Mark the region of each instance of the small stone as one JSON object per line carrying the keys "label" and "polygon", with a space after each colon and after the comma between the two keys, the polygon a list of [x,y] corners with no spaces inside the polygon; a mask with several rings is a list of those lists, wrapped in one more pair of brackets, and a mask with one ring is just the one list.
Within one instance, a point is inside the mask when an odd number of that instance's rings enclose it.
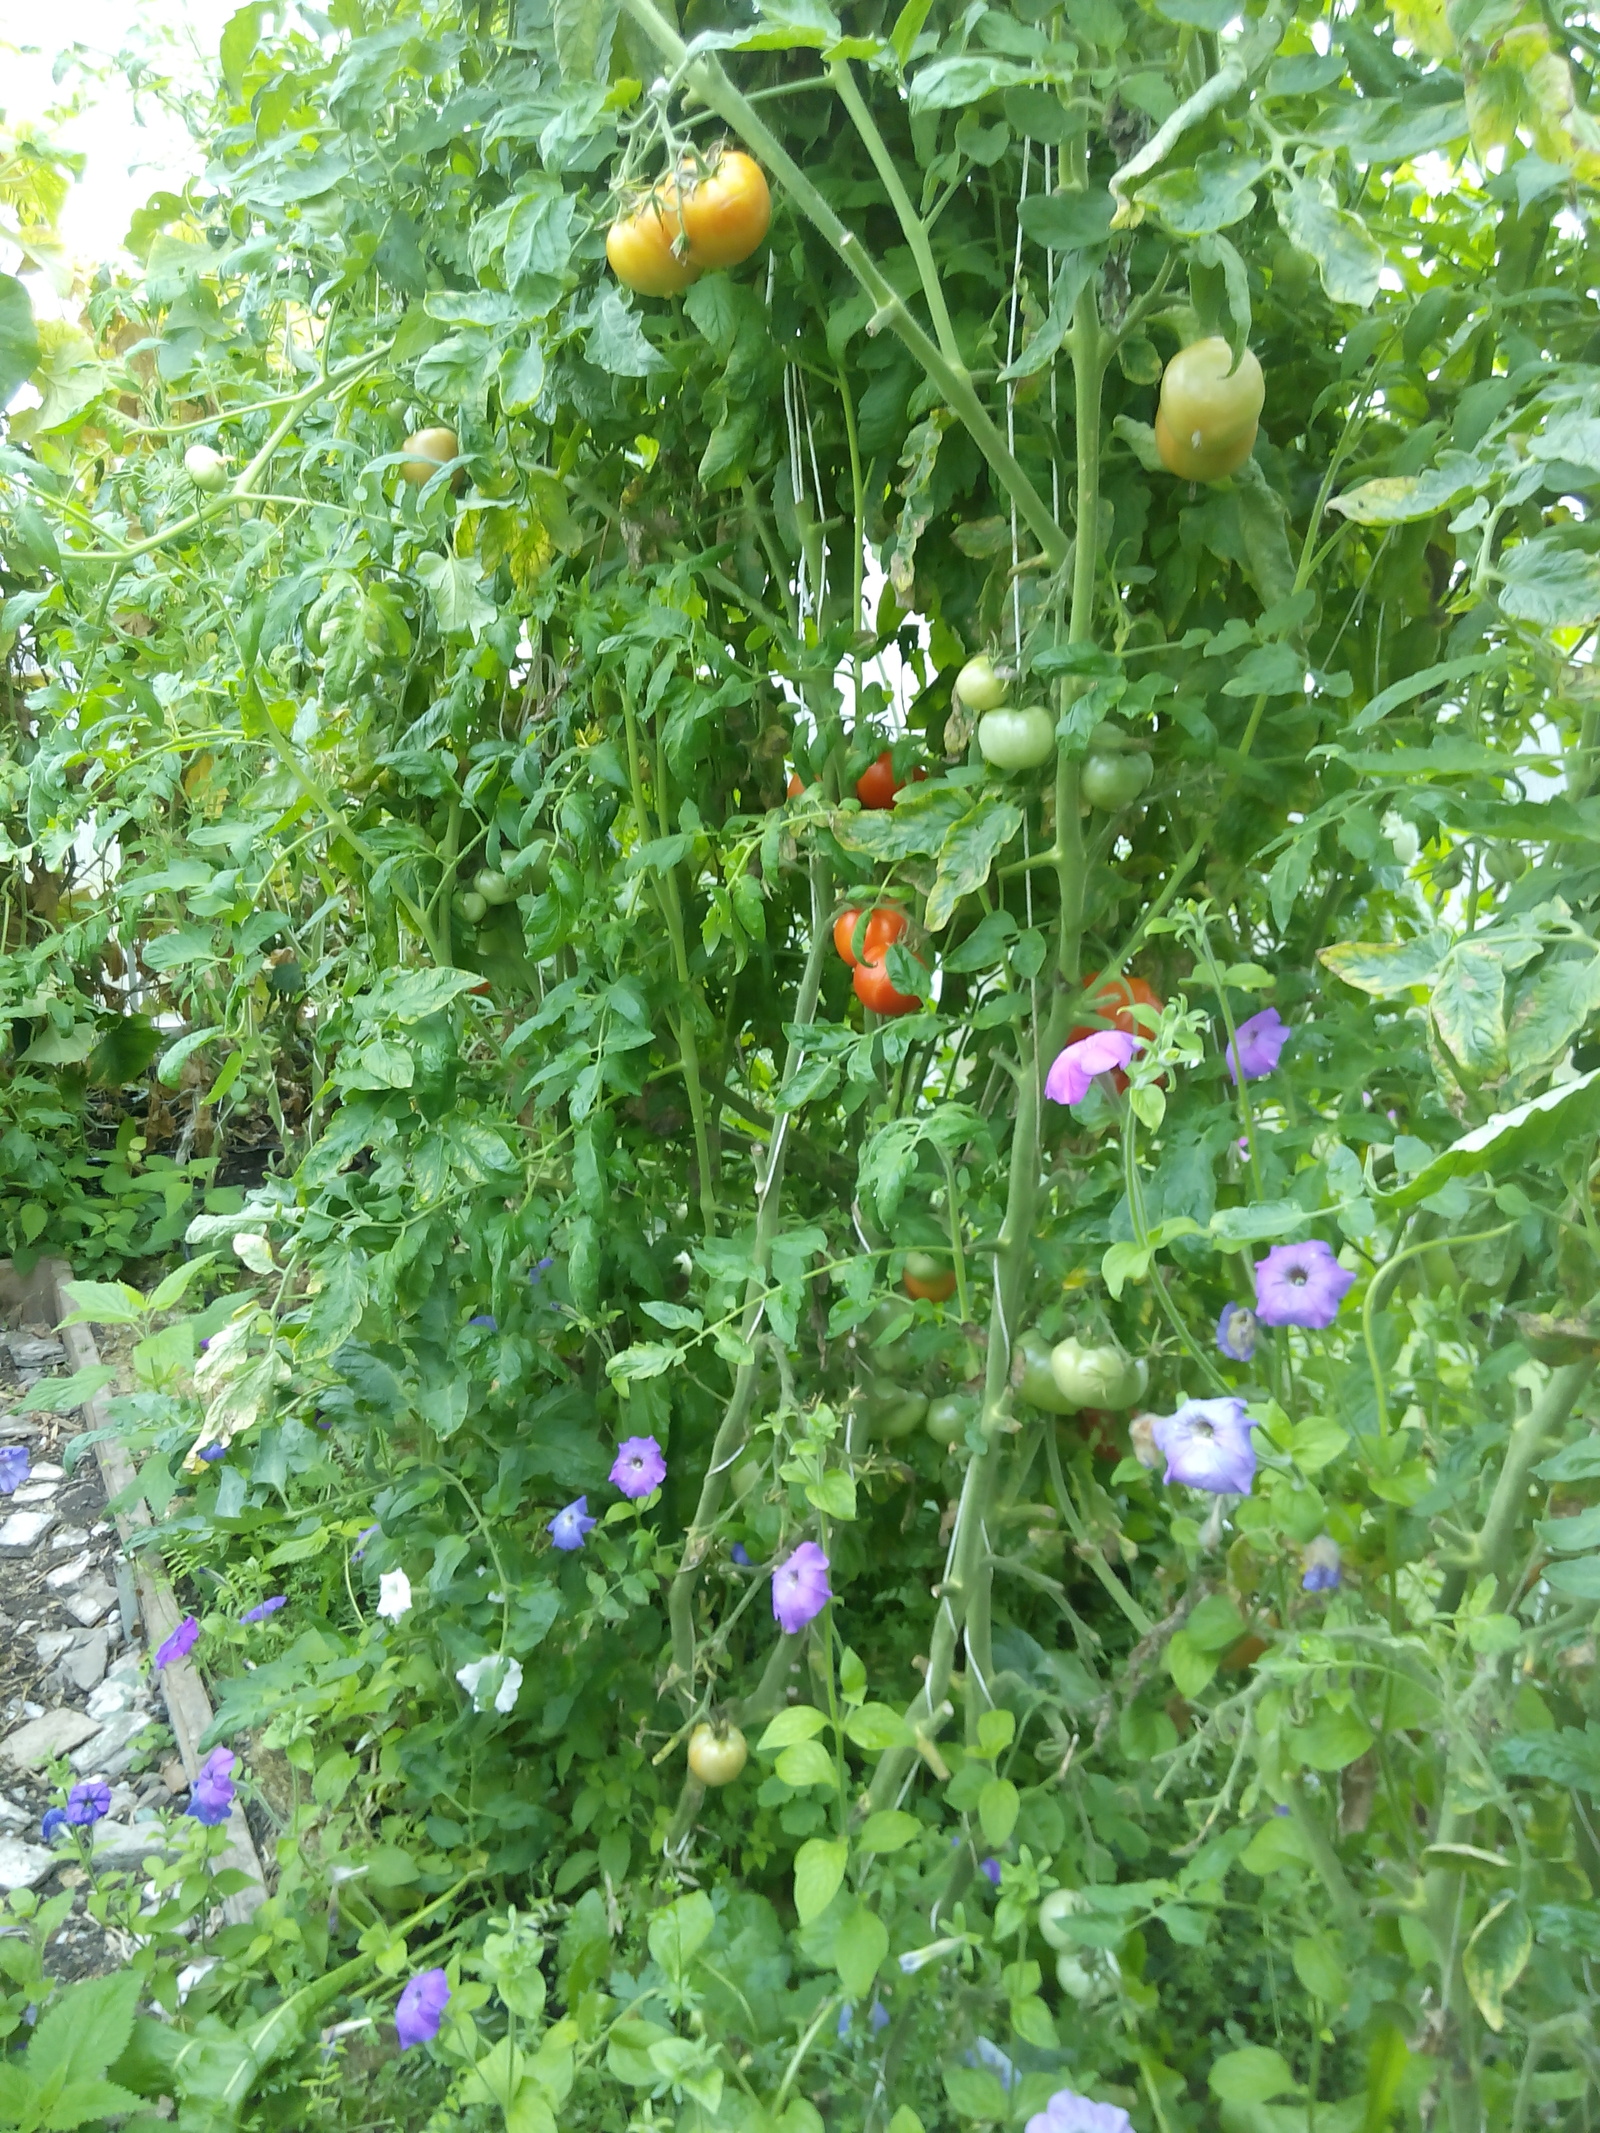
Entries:
{"label": "small stone", "polygon": [[51,1536],[50,1543],[51,1550],[78,1549],[86,1548],[90,1535],[85,1527],[65,1526],[60,1528]]}
{"label": "small stone", "polygon": [[136,1678],[132,1680],[119,1668],[98,1684],[87,1697],[86,1708],[90,1717],[102,1722],[119,1712],[130,1709],[143,1699],[143,1685]]}
{"label": "small stone", "polygon": [[51,1629],[38,1632],[35,1638],[36,1650],[41,1664],[50,1665],[74,1645],[81,1633],[76,1631]]}
{"label": "small stone", "polygon": [[168,1794],[174,1797],[189,1790],[190,1780],[180,1759],[174,1755],[162,1763],[159,1770],[159,1777]]}
{"label": "small stone", "polygon": [[117,1866],[137,1866],[147,1855],[166,1851],[165,1833],[160,1823],[150,1820],[129,1825],[108,1817],[97,1825],[94,1832],[93,1854],[96,1865]]}
{"label": "small stone", "polygon": [[39,1462],[32,1467],[30,1479],[34,1481],[59,1483],[66,1478],[65,1471],[61,1466],[47,1462]]}
{"label": "small stone", "polygon": [[93,1737],[73,1752],[70,1759],[74,1770],[80,1777],[95,1775],[118,1777],[129,1768],[136,1752],[130,1744],[154,1722],[148,1709],[136,1708],[114,1713]]}
{"label": "small stone", "polygon": [[82,1712],[63,1706],[33,1719],[9,1735],[0,1746],[0,1757],[24,1769],[41,1769],[52,1759],[73,1749],[97,1732],[96,1722]]}
{"label": "small stone", "polygon": [[112,1532],[113,1528],[111,1522],[107,1520],[98,1520],[89,1528],[90,1536],[97,1538],[104,1537]]}
{"label": "small stone", "polygon": [[35,1336],[24,1333],[9,1333],[3,1337],[13,1366],[20,1373],[30,1371],[45,1373],[64,1360],[64,1348],[59,1340],[51,1336]]}
{"label": "small stone", "polygon": [[80,1692],[94,1691],[102,1681],[107,1668],[109,1641],[104,1629],[80,1632],[69,1652],[63,1657],[59,1670],[66,1683]]}
{"label": "small stone", "polygon": [[44,1583],[51,1590],[59,1593],[81,1582],[95,1566],[95,1558],[86,1552],[66,1562],[58,1565],[46,1573]]}
{"label": "small stone", "polygon": [[21,1484],[13,1493],[11,1501],[18,1509],[53,1502],[59,1488],[59,1483],[46,1480],[41,1481],[35,1477]]}
{"label": "small stone", "polygon": [[0,1524],[0,1558],[16,1559],[29,1555],[56,1523],[56,1514],[50,1509],[30,1509],[12,1512]]}
{"label": "small stone", "polygon": [[58,1862],[52,1852],[14,1838],[0,1838],[0,1888],[7,1890],[32,1889],[49,1874]]}
{"label": "small stone", "polygon": [[64,1601],[65,1611],[86,1628],[98,1623],[116,1603],[117,1596],[114,1587],[102,1576],[98,1576],[83,1585],[82,1589],[71,1594]]}
{"label": "small stone", "polygon": [[25,1824],[33,1819],[31,1812],[0,1793],[0,1823]]}

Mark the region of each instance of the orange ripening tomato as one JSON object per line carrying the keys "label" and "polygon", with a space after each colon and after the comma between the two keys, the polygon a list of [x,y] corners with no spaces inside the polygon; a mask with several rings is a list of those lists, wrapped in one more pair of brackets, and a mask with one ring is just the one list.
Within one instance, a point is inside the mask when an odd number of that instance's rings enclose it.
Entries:
{"label": "orange ripening tomato", "polygon": [[659,190],[641,197],[630,211],[613,222],[607,234],[607,259],[618,280],[638,294],[663,297],[683,291],[698,278],[700,267],[674,247],[683,236],[683,225],[678,212]]}
{"label": "orange ripening tomato", "polygon": [[885,1016],[899,1016],[920,1010],[923,1002],[915,995],[901,993],[894,985],[882,960],[869,961],[863,960],[855,965],[852,981],[853,988],[863,1005],[875,1013]]}
{"label": "orange ripening tomato", "polygon": [[875,907],[869,914],[861,934],[861,948],[859,957],[855,949],[856,927],[861,915],[859,907],[849,907],[836,918],[833,931],[836,949],[845,962],[855,968],[859,962],[880,963],[885,959],[889,945],[905,936],[908,925],[906,914],[895,905]]}
{"label": "orange ripening tomato", "polygon": [[864,809],[879,810],[891,808],[903,782],[895,776],[891,753],[886,750],[866,769],[856,783],[856,795]]}
{"label": "orange ripening tomato", "polygon": [[[1136,1006],[1148,1007],[1158,1012],[1164,1004],[1144,978],[1122,975],[1100,984],[1097,972],[1086,980],[1086,1006],[1112,1026],[1126,1034],[1145,1039],[1149,1037],[1149,1026],[1132,1012]],[[1095,1025],[1084,1024],[1070,1031],[1066,1042],[1074,1043],[1094,1033]]]}
{"label": "orange ripening tomato", "polygon": [[[691,164],[681,165],[676,186],[683,227],[687,235],[691,258],[696,268],[726,268],[747,260],[766,237],[771,218],[771,199],[767,181],[758,164],[743,151],[723,149],[705,175],[696,174]],[[665,191],[674,190],[672,179],[663,182]]]}
{"label": "orange ripening tomato", "polygon": [[801,795],[806,790],[804,783],[797,773],[791,773],[787,782],[787,797],[792,799]]}
{"label": "orange ripening tomato", "polygon": [[954,1267],[944,1264],[933,1254],[918,1250],[907,1252],[901,1279],[902,1290],[912,1299],[944,1302],[954,1294],[958,1285]]}

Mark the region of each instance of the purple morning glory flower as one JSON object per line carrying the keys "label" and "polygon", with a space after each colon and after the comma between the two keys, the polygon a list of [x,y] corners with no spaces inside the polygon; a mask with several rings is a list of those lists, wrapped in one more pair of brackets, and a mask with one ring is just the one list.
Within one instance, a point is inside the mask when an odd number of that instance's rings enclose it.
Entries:
{"label": "purple morning glory flower", "polygon": [[359,1561],[363,1559],[368,1541],[381,1530],[378,1524],[372,1524],[363,1529],[357,1538],[357,1543],[352,1553],[352,1560]]}
{"label": "purple morning glory flower", "polygon": [[192,1786],[186,1814],[207,1827],[216,1827],[228,1819],[236,1792],[232,1776],[236,1758],[227,1748],[218,1747],[208,1756]]}
{"label": "purple morning glory flower", "polygon": [[1224,1307],[1219,1319],[1215,1338],[1217,1347],[1226,1357],[1239,1362],[1247,1362],[1252,1359],[1256,1345],[1257,1325],[1255,1314],[1246,1306],[1232,1302]]}
{"label": "purple morning glory flower", "polygon": [[647,1497],[660,1487],[666,1476],[666,1463],[659,1444],[653,1436],[627,1438],[620,1445],[609,1476],[610,1481],[628,1498],[638,1500]]}
{"label": "purple morning glory flower", "polygon": [[201,1460],[210,1463],[214,1463],[226,1457],[227,1445],[221,1442],[214,1442],[200,1448],[198,1455]]}
{"label": "purple morning glory flower", "polygon": [[69,1792],[65,1814],[66,1822],[75,1827],[92,1827],[94,1823],[108,1815],[111,1807],[110,1785],[98,1780],[91,1780],[73,1786]]}
{"label": "purple morning glory flower", "polygon": [[1341,1266],[1328,1243],[1315,1239],[1304,1243],[1273,1246],[1254,1268],[1257,1317],[1262,1324],[1322,1328],[1332,1325],[1356,1276]]}
{"label": "purple morning glory flower", "polygon": [[537,1285],[542,1278],[543,1274],[554,1262],[552,1257],[546,1256],[537,1261],[530,1267],[528,1276],[530,1285]]}
{"label": "purple morning glory flower", "polygon": [[155,1655],[155,1666],[161,1669],[189,1655],[198,1640],[200,1628],[197,1618],[190,1614],[184,1618],[158,1649]]}
{"label": "purple morning glory flower", "polygon": [[68,1816],[64,1809],[57,1807],[46,1811],[41,1821],[41,1837],[46,1846],[53,1846],[62,1834],[70,1826]]}
{"label": "purple morning glory flower", "polygon": [[999,1888],[1001,1877],[1001,1865],[997,1859],[989,1858],[980,1863],[979,1872],[995,1888]]}
{"label": "purple morning glory flower", "polygon": [[1062,2090],[1051,2096],[1044,2111],[1034,2114],[1027,2122],[1025,2133],[1133,2133],[1132,2122],[1127,2112],[1118,2106],[1096,2102],[1072,2091]]}
{"label": "purple morning glory flower", "polygon": [[1337,1589],[1341,1583],[1341,1554],[1337,1543],[1326,1533],[1313,1539],[1304,1549],[1302,1588],[1310,1593]]}
{"label": "purple morning glory flower", "polygon": [[1066,1046],[1051,1066],[1045,1084],[1046,1097],[1060,1105],[1073,1105],[1083,1100],[1095,1078],[1104,1073],[1126,1069],[1142,1041],[1131,1033],[1113,1029],[1094,1033]]}
{"label": "purple morning glory flower", "polygon": [[402,1991],[396,2008],[395,2028],[401,2050],[433,2040],[437,2035],[451,1995],[445,1971],[441,1968],[433,1968],[419,1973],[410,1979]]}
{"label": "purple morning glory flower", "polygon": [[243,1613],[240,1619],[243,1623],[250,1624],[261,1622],[282,1608],[288,1603],[285,1595],[274,1595]]}
{"label": "purple morning glory flower", "polygon": [[18,1445],[0,1447],[0,1494],[11,1495],[28,1477],[30,1469],[29,1454],[26,1447]]}
{"label": "purple morning glory flower", "polygon": [[772,1600],[774,1616],[785,1633],[797,1632],[815,1618],[832,1595],[828,1579],[829,1562],[821,1547],[815,1542],[807,1541],[800,1544],[786,1561],[774,1571]]}
{"label": "purple morning glory flower", "polygon": [[468,1322],[469,1326],[480,1327],[492,1331],[497,1331],[497,1320],[493,1314],[479,1314],[470,1318]]}
{"label": "purple morning glory flower", "polygon": [[751,1559],[746,1548],[742,1542],[734,1542],[730,1550],[730,1555],[733,1562],[741,1567],[751,1567]]}
{"label": "purple morning glory flower", "polygon": [[1153,1440],[1168,1460],[1163,1480],[1217,1493],[1249,1494],[1257,1464],[1250,1433],[1255,1424],[1247,1418],[1243,1401],[1232,1396],[1186,1402],[1173,1416],[1156,1418],[1152,1426]]}
{"label": "purple morning glory flower", "polygon": [[547,1525],[554,1544],[559,1549],[570,1552],[581,1548],[589,1531],[598,1522],[587,1514],[587,1498],[585,1493],[558,1513]]}
{"label": "purple morning glory flower", "polygon": [[1276,1069],[1281,1055],[1293,1032],[1282,1020],[1275,1008],[1268,1008],[1238,1024],[1235,1034],[1235,1045],[1230,1050],[1226,1062],[1229,1079],[1236,1082],[1242,1077],[1246,1081],[1264,1077]]}

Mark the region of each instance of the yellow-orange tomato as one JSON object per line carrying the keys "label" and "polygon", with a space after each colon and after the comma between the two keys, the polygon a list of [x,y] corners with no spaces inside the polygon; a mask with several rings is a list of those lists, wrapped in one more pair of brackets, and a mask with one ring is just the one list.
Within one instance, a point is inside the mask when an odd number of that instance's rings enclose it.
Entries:
{"label": "yellow-orange tomato", "polygon": [[674,204],[666,196],[666,187],[640,198],[634,208],[611,224],[606,245],[608,261],[618,280],[638,294],[663,297],[683,291],[697,279],[701,267],[676,249],[685,229]]}
{"label": "yellow-orange tomato", "polygon": [[957,1281],[954,1269],[931,1253],[917,1250],[907,1252],[902,1277],[902,1286],[908,1296],[917,1300],[946,1301],[956,1292]]}
{"label": "yellow-orange tomato", "polygon": [[[679,169],[680,211],[693,262],[701,269],[735,266],[749,257],[765,238],[771,221],[771,199],[766,177],[753,159],[740,150],[723,150],[707,173],[697,176],[687,164]],[[662,190],[670,191],[672,181],[667,180]]]}
{"label": "yellow-orange tomato", "polygon": [[1246,348],[1235,368],[1230,345],[1218,335],[1186,347],[1168,364],[1163,375],[1155,431],[1156,447],[1164,465],[1174,474],[1193,481],[1216,481],[1235,471],[1251,453],[1265,396],[1263,372],[1255,355]]}
{"label": "yellow-orange tomato", "polygon": [[401,464],[402,477],[409,483],[420,487],[438,473],[440,468],[459,456],[459,442],[456,431],[440,426],[421,429],[406,438],[403,449],[408,455]]}
{"label": "yellow-orange tomato", "polygon": [[747,1760],[748,1750],[745,1737],[739,1728],[731,1726],[721,1730],[703,1721],[691,1733],[688,1750],[689,1765],[695,1776],[709,1787],[717,1788],[731,1783],[742,1771]]}

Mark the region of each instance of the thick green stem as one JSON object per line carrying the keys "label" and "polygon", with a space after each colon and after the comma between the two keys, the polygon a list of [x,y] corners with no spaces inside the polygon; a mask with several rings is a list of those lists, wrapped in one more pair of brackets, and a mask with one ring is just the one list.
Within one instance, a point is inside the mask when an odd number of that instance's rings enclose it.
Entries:
{"label": "thick green stem", "polygon": [[1289,1803],[1294,1820],[1304,1839],[1314,1867],[1329,1897],[1340,1924],[1346,1927],[1358,1926],[1362,1915],[1360,1903],[1314,1804],[1297,1782],[1291,1791]]}
{"label": "thick green stem", "polygon": [[1529,1475],[1550,1434],[1564,1422],[1595,1370],[1595,1359],[1589,1358],[1554,1370],[1541,1395],[1512,1429],[1501,1470],[1482,1526],[1467,1558],[1447,1572],[1438,1601],[1439,1612],[1451,1613],[1459,1606],[1471,1578],[1492,1572],[1501,1582],[1500,1604],[1504,1604],[1514,1534],[1525,1507]]}
{"label": "thick green stem", "polygon": [[[1068,638],[1076,645],[1092,641],[1094,631],[1101,446],[1101,402],[1104,368],[1097,300],[1092,282],[1080,295],[1068,345],[1074,373],[1076,473],[1075,538]],[[1052,855],[1058,886],[1057,965],[1059,980],[1070,991],[1078,986],[1086,865],[1080,814],[1080,758],[1059,743],[1055,782],[1055,841]]]}
{"label": "thick green stem", "polygon": [[894,161],[857,86],[848,61],[838,59],[830,64],[829,75],[885,186],[915,261],[940,348],[951,364],[966,372],[955,337],[926,226],[913,208]]}
{"label": "thick green stem", "polygon": [[628,13],[685,82],[740,135],[828,242],[878,308],[868,330],[887,325],[901,339],[972,436],[999,481],[1029,525],[1052,567],[1059,568],[1066,559],[1067,543],[1049,508],[1005,443],[963,369],[955,366],[915,319],[876,262],[795,163],[746,97],[735,89],[715,59],[690,57],[687,46],[650,0],[624,0]]}

